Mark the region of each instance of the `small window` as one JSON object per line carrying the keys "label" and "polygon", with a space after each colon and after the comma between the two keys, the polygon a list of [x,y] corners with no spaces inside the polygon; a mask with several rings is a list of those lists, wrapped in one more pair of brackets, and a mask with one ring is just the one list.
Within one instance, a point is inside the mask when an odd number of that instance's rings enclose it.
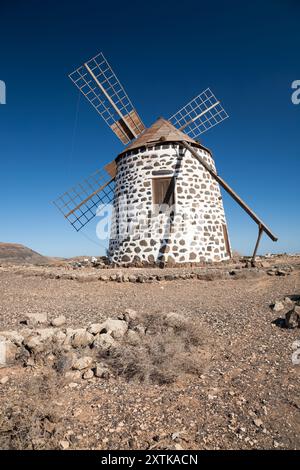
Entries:
{"label": "small window", "polygon": [[[175,189],[175,177],[169,178],[155,178],[152,180],[153,194],[153,204],[161,206],[161,205],[165,205],[165,208],[173,206],[175,203],[174,189]],[[163,212],[163,207],[162,210]]]}

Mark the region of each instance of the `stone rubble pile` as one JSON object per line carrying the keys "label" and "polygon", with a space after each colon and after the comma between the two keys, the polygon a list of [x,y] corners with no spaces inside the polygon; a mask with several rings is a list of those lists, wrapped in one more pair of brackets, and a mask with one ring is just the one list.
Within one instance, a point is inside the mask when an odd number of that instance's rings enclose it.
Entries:
{"label": "stone rubble pile", "polygon": [[0,331],[0,345],[5,353],[5,358],[0,356],[0,367],[9,367],[14,365],[21,364],[25,367],[35,367],[41,365],[51,366],[60,373],[63,373],[66,379],[71,382],[75,382],[80,379],[90,379],[95,377],[108,379],[111,373],[108,368],[100,359],[105,357],[112,350],[118,348],[118,342],[124,339],[131,344],[138,344],[145,332],[143,326],[139,325],[137,312],[128,308],[124,313],[117,318],[107,318],[104,322],[91,324],[84,328],[71,328],[65,327],[66,319],[62,315],[48,322],[46,314],[28,314],[21,323],[25,326],[21,331]]}
{"label": "stone rubble pile", "polygon": [[80,261],[72,261],[69,265],[74,269],[76,269],[84,267],[105,268],[108,264],[108,259],[105,257],[96,258],[94,256],[90,258],[85,258]]}
{"label": "stone rubble pile", "polygon": [[291,297],[286,297],[282,300],[276,300],[272,307],[273,311],[280,314],[284,316],[284,326],[287,328],[292,329],[300,327],[300,296],[293,296]]}
{"label": "stone rubble pile", "polygon": [[280,266],[275,266],[268,270],[267,269],[267,274],[270,276],[283,276],[290,275],[293,270],[293,267],[290,265],[282,265]]}

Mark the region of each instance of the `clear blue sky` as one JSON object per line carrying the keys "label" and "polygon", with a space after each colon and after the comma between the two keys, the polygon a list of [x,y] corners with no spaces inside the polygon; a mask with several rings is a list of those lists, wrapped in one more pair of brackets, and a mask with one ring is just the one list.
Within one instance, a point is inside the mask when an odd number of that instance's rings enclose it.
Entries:
{"label": "clear blue sky", "polygon": [[[274,244],[264,235],[260,252],[300,251],[299,183],[300,165],[300,107],[291,103],[291,82],[300,78],[300,2],[296,0],[250,1],[160,1],[103,2],[94,0],[64,1],[15,0],[0,3],[0,79],[7,83],[7,105],[0,105],[0,241],[22,243],[46,255],[67,256],[82,254],[97,254],[103,251],[95,235],[96,221],[83,233],[76,233],[50,202],[75,183],[112,159],[122,149],[122,145],[85,99],[80,100],[77,126],[74,127],[78,93],[67,75],[87,59],[102,51],[110,62],[147,126],[159,116],[168,117],[209,85],[221,100],[231,118],[204,135],[201,141],[213,151],[218,171],[278,235],[279,241]],[[252,250],[257,232],[256,224],[224,193],[224,201],[232,247],[246,255]]]}

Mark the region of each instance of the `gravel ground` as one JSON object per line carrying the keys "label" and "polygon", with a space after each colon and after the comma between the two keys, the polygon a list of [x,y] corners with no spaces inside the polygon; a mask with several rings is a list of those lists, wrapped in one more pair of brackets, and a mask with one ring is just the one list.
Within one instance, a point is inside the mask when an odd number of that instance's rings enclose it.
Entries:
{"label": "gravel ground", "polygon": [[121,377],[95,381],[91,379],[70,387],[46,369],[16,368],[0,369],[0,377],[9,376],[8,381],[0,386],[1,411],[0,428],[0,447],[22,448],[173,449],[249,449],[257,448],[300,449],[300,407],[299,366],[292,364],[293,341],[300,338],[300,329],[287,330],[273,323],[280,315],[269,307],[277,299],[300,294],[300,278],[298,268],[287,276],[264,276],[259,278],[205,281],[195,279],[153,282],[144,284],[91,281],[86,282],[29,275],[26,269],[0,268],[0,329],[16,329],[26,312],[48,312],[50,319],[62,314],[66,316],[68,325],[74,327],[116,316],[129,307],[141,313],[179,312],[204,326],[208,350],[201,375],[183,374],[172,384],[158,385],[124,381]]}

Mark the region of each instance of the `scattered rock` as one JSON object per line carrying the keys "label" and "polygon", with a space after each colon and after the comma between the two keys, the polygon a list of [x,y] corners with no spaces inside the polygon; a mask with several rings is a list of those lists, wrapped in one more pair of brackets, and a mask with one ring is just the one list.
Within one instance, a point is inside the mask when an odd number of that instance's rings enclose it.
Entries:
{"label": "scattered rock", "polygon": [[92,367],[94,361],[92,357],[88,356],[84,356],[84,357],[79,358],[73,362],[73,369],[77,370],[81,370],[86,369]]}
{"label": "scattered rock", "polygon": [[109,371],[105,365],[101,364],[97,364],[94,371],[94,375],[99,378],[101,378],[108,379],[110,375]]}
{"label": "scattered rock", "polygon": [[259,418],[255,418],[253,421],[253,423],[256,425],[254,426],[261,427],[263,426],[263,423],[261,419]]}
{"label": "scattered rock", "polygon": [[35,354],[44,351],[44,345],[42,340],[41,337],[40,337],[36,335],[32,335],[25,340],[24,341],[25,346],[30,350],[30,352],[34,353]]}
{"label": "scattered rock", "polygon": [[63,326],[66,322],[66,317],[63,315],[61,315],[57,317],[51,321],[51,325],[54,327],[59,327]]}
{"label": "scattered rock", "polygon": [[285,276],[289,274],[289,272],[285,270],[281,269],[278,269],[276,274],[279,276]]}
{"label": "scattered rock", "polygon": [[146,331],[146,329],[144,325],[139,324],[134,328],[134,332],[135,331],[140,335],[142,336],[145,335]]}
{"label": "scattered rock", "polygon": [[99,349],[103,352],[105,352],[109,350],[112,347],[116,345],[116,343],[114,339],[111,335],[107,333],[102,333],[104,334],[99,334],[95,336],[95,339],[93,343],[93,347]]}
{"label": "scattered rock", "polygon": [[76,330],[71,340],[71,343],[74,348],[83,348],[88,346],[92,344],[94,340],[94,336],[83,328]]}
{"label": "scattered rock", "polygon": [[81,379],[81,372],[78,370],[74,370],[72,371],[67,371],[65,374],[65,378],[72,383],[75,383]]}
{"label": "scattered rock", "polygon": [[272,270],[268,270],[267,273],[269,276],[275,276],[276,275],[276,271]]}
{"label": "scattered rock", "polygon": [[101,332],[102,328],[102,323],[93,323],[95,324],[91,324],[88,328],[87,331],[92,334],[95,335],[96,335]]}
{"label": "scattered rock", "polygon": [[294,309],[293,309],[286,313],[285,318],[285,326],[290,329],[294,329],[295,328],[300,327],[300,307],[295,306]]}
{"label": "scattered rock", "polygon": [[284,300],[284,304],[287,305],[294,306],[294,301],[289,297],[285,297]]}
{"label": "scattered rock", "polygon": [[61,345],[65,342],[66,338],[66,334],[63,331],[59,330],[53,335],[53,342],[59,345]]}
{"label": "scattered rock", "polygon": [[3,331],[1,332],[0,333],[0,337],[4,337],[5,339],[9,340],[13,343],[18,346],[21,346],[24,340],[24,336],[18,332],[16,331]]}
{"label": "scattered rock", "polygon": [[261,267],[264,268],[268,268],[270,267],[270,263],[265,261],[261,261],[260,264]]}
{"label": "scattered rock", "polygon": [[[71,382],[68,384],[69,388],[77,388],[79,384],[76,382]],[[80,378],[81,380],[81,376],[80,374]]]}
{"label": "scattered rock", "polygon": [[279,268],[275,266],[271,269],[267,271],[267,274],[273,276],[284,276],[289,275],[292,271],[293,270],[292,266],[286,265],[283,267]]}
{"label": "scattered rock", "polygon": [[62,450],[66,450],[68,449],[70,445],[68,441],[66,440],[61,440],[59,443],[59,445]]}
{"label": "scattered rock", "polygon": [[126,340],[129,344],[134,346],[139,344],[141,341],[141,339],[139,335],[136,331],[129,329],[125,337]]}
{"label": "scattered rock", "polygon": [[277,302],[276,300],[273,307],[273,311],[275,312],[279,312],[283,310],[284,308],[284,306],[282,302],[277,300]]}
{"label": "scattered rock", "polygon": [[175,446],[175,450],[183,450],[183,447],[178,443],[176,443]]}
{"label": "scattered rock", "polygon": [[90,369],[84,372],[82,378],[83,376],[83,379],[87,380],[92,378],[94,377],[94,373],[93,370]]}
{"label": "scattered rock", "polygon": [[48,323],[48,317],[47,313],[28,313],[24,315],[25,318],[19,322],[28,326],[33,327],[37,326],[38,325],[44,325]]}
{"label": "scattered rock", "polygon": [[114,339],[121,339],[125,334],[128,328],[128,326],[126,322],[121,320],[109,318],[106,321],[101,324],[102,326],[101,330],[99,331],[100,335],[102,333],[107,333],[111,335]]}
{"label": "scattered rock", "polygon": [[9,380],[9,377],[7,376],[5,376],[0,379],[0,383],[1,385],[5,385]]}
{"label": "scattered rock", "polygon": [[23,343],[26,347],[28,349],[34,354],[39,353],[43,351],[47,348],[50,348],[55,331],[51,328],[47,328],[43,329],[39,329],[31,332],[33,333],[24,339]]}
{"label": "scattered rock", "polygon": [[0,367],[3,366],[7,366],[12,364],[15,362],[18,350],[18,348],[12,341],[8,340],[3,337],[0,337],[0,346],[1,350],[0,359]]}
{"label": "scattered rock", "polygon": [[53,328],[44,328],[42,329],[38,329],[33,332],[33,333],[38,335],[43,342],[50,340],[52,340],[53,337],[56,332]]}
{"label": "scattered rock", "polygon": [[138,319],[138,315],[136,311],[132,309],[126,309],[125,312],[118,317],[121,320],[123,320],[127,322],[128,323],[133,322]]}

